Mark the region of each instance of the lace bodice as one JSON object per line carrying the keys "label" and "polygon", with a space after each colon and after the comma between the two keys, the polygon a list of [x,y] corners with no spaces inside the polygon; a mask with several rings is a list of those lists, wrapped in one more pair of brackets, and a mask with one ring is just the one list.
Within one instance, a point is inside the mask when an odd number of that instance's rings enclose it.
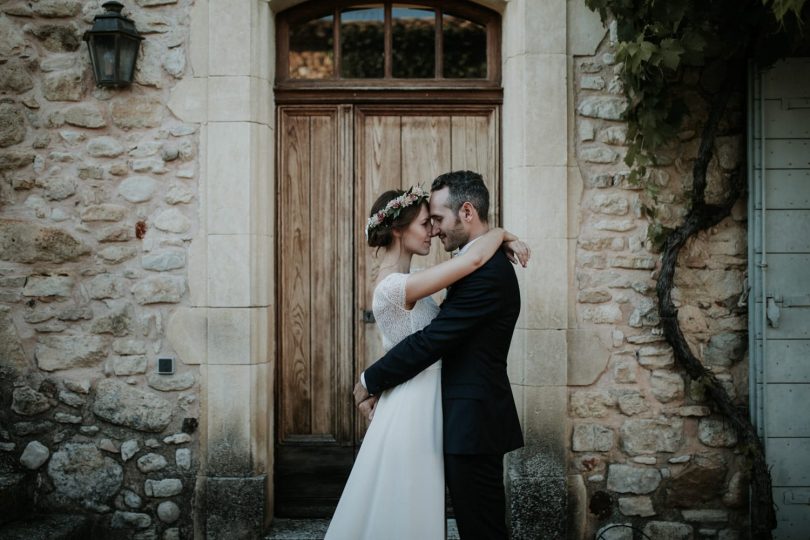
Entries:
{"label": "lace bodice", "polygon": [[382,336],[384,350],[389,350],[407,336],[427,326],[438,313],[439,308],[431,297],[419,299],[411,310],[405,309],[405,285],[408,275],[403,273],[392,273],[385,277],[374,290],[372,306],[375,319]]}

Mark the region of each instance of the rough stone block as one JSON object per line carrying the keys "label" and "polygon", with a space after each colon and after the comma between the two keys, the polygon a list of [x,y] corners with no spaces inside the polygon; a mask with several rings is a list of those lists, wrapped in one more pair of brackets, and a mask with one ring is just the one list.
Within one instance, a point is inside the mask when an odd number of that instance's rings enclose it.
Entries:
{"label": "rough stone block", "polygon": [[675,522],[652,521],[647,524],[643,530],[646,535],[657,540],[692,540],[694,537],[693,528],[686,524]]}
{"label": "rough stone block", "polygon": [[624,493],[646,494],[655,491],[661,482],[662,477],[660,471],[654,468],[638,467],[620,464],[610,464],[608,471],[607,488],[612,491]]}
{"label": "rough stone block", "polygon": [[656,514],[650,497],[644,496],[640,496],[638,497],[625,497],[619,498],[619,508],[622,514],[629,516],[635,516],[648,517]]}
{"label": "rough stone block", "polygon": [[676,373],[662,370],[654,370],[650,378],[651,390],[654,397],[663,404],[683,397],[685,385],[682,376]]}
{"label": "rough stone block", "polygon": [[182,372],[184,373],[171,375],[170,376],[153,373],[147,376],[148,385],[152,388],[163,392],[185,390],[192,387],[195,382],[194,375],[190,372]]}
{"label": "rough stone block", "polygon": [[158,505],[157,514],[161,521],[165,523],[174,523],[180,516],[180,510],[177,504],[171,501],[163,501]]}
{"label": "rough stone block", "polygon": [[185,291],[186,287],[185,277],[170,275],[168,276],[159,276],[151,277],[141,280],[132,288],[132,292],[137,302],[141,304],[166,303],[178,303]]}
{"label": "rough stone block", "polygon": [[113,372],[118,376],[128,376],[146,373],[147,367],[147,357],[143,355],[133,355],[131,356],[127,356],[115,357],[113,360]]}
{"label": "rough stone block", "polygon": [[27,130],[27,125],[22,107],[11,103],[0,103],[0,147],[7,147],[22,142],[26,136]]}
{"label": "rough stone block", "polygon": [[[157,97],[133,97],[114,98],[111,105],[111,113],[114,124],[118,127],[124,129],[134,129],[158,127],[162,121],[164,109],[161,99]],[[139,25],[139,30],[144,31]]]}
{"label": "rough stone block", "polygon": [[92,407],[93,413],[97,416],[114,424],[125,426],[142,431],[159,432],[163,431],[170,422],[172,413],[172,404],[154,393],[132,388],[118,381],[107,379],[98,383],[96,394],[96,399]]}
{"label": "rough stone block", "polygon": [[74,69],[44,74],[43,94],[46,99],[50,101],[80,101],[83,94],[83,73],[81,70]]}
{"label": "rough stone block", "polygon": [[123,478],[123,468],[110,457],[104,457],[94,444],[67,443],[58,451],[53,454],[48,464],[48,473],[54,485],[57,494],[77,502],[86,501],[98,503],[103,503],[113,496],[121,486]]}
{"label": "rough stone block", "polygon": [[206,538],[213,540],[225,537],[236,539],[249,539],[258,537],[261,532],[264,520],[266,491],[266,475],[261,475],[252,477],[240,477],[227,478],[209,477],[205,479],[204,492],[204,508],[206,523]]}
{"label": "rough stone block", "polygon": [[581,116],[598,118],[610,120],[620,120],[627,106],[627,99],[616,97],[596,96],[583,98],[576,110]]}
{"label": "rough stone block", "polygon": [[169,479],[155,480],[147,479],[144,484],[144,492],[149,497],[171,497],[180,494],[182,491],[182,482],[180,479],[168,478]]}
{"label": "rough stone block", "polygon": [[20,458],[20,462],[27,468],[34,471],[47,461],[50,455],[49,449],[44,445],[38,441],[31,441],[26,447]]}
{"label": "rough stone block", "polygon": [[747,340],[745,335],[736,333],[724,333],[711,336],[704,354],[704,360],[707,364],[719,366],[728,367],[741,360],[747,348]]}
{"label": "rough stone block", "polygon": [[619,408],[622,413],[628,416],[632,416],[643,413],[650,410],[650,405],[645,398],[644,394],[636,390],[627,390],[623,391],[617,392],[617,403]]}
{"label": "rough stone block", "polygon": [[16,58],[10,58],[2,65],[0,65],[0,92],[16,94],[20,94],[32,89],[34,84],[31,76],[23,60]]}
{"label": "rough stone block", "polygon": [[572,438],[572,444],[573,450],[577,452],[588,451],[606,452],[612,450],[614,439],[614,434],[612,430],[599,424],[586,423],[588,424],[578,424],[574,426]]}
{"label": "rough stone block", "polygon": [[661,419],[629,419],[624,422],[620,431],[623,450],[630,455],[651,454],[662,452],[675,452],[682,446],[684,439],[684,431],[683,420],[677,418],[669,419],[663,418]]}
{"label": "rough stone block", "polygon": [[512,538],[516,540],[526,540],[542,538],[566,538],[567,490],[565,476],[519,477],[510,476],[508,482],[509,512],[511,523]]}
{"label": "rough stone block", "polygon": [[144,473],[159,471],[165,468],[168,464],[166,458],[159,454],[152,453],[148,453],[139,458],[136,463],[139,470]]}
{"label": "rough stone block", "polygon": [[106,356],[106,341],[99,336],[83,336],[79,340],[75,334],[62,336],[44,336],[39,339],[35,349],[35,355],[39,368],[47,371],[51,371],[94,366]]}
{"label": "rough stone block", "polygon": [[49,297],[51,296],[64,297],[70,296],[73,289],[74,281],[73,277],[69,275],[59,274],[49,274],[45,275],[32,275],[27,278],[22,294],[29,297]]}
{"label": "rough stone block", "polygon": [[723,418],[713,417],[700,418],[698,432],[699,440],[704,444],[711,447],[730,447],[737,444],[737,434],[730,422]]}
{"label": "rough stone block", "polygon": [[678,507],[692,507],[704,501],[712,500],[726,491],[725,480],[727,473],[727,469],[723,462],[718,457],[695,455],[685,469],[673,475],[666,485],[667,505]]}
{"label": "rough stone block", "polygon": [[154,218],[154,226],[160,230],[168,232],[179,233],[183,233],[189,230],[191,226],[191,221],[181,211],[176,208],[171,208],[163,211]]}
{"label": "rough stone block", "polygon": [[161,272],[182,268],[186,265],[186,256],[185,251],[173,250],[162,250],[143,255],[141,262],[144,269]]}
{"label": "rough stone block", "polygon": [[584,390],[571,393],[570,400],[570,409],[572,414],[580,418],[601,417],[605,417],[609,413],[608,409],[614,407],[616,403],[615,399],[608,391],[602,390]]}
{"label": "rough stone block", "polygon": [[148,528],[152,523],[152,519],[148,514],[122,511],[115,511],[111,520],[111,528],[116,529],[128,529],[126,528],[143,529]]}

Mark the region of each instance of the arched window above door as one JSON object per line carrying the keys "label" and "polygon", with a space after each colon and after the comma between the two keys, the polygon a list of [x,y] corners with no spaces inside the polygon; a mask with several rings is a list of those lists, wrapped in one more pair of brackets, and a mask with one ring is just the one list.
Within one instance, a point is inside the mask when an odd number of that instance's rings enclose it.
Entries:
{"label": "arched window above door", "polygon": [[496,12],[468,2],[450,1],[393,2],[310,1],[278,15],[278,50],[276,80],[279,87],[368,86],[407,87],[419,86],[436,87],[498,87],[500,80],[500,17]]}

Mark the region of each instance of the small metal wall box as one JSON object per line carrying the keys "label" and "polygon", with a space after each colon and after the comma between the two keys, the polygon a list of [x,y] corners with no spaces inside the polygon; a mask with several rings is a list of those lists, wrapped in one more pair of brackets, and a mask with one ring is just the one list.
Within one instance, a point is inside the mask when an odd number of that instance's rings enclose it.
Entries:
{"label": "small metal wall box", "polygon": [[175,373],[175,359],[172,357],[158,357],[157,362],[157,373],[163,375],[169,375]]}

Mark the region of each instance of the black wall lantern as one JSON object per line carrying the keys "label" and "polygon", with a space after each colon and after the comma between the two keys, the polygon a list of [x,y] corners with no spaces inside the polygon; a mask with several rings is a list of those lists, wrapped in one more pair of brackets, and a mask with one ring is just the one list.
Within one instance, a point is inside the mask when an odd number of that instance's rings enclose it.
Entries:
{"label": "black wall lantern", "polygon": [[95,17],[92,29],[85,32],[83,38],[87,43],[97,86],[125,86],[132,83],[135,65],[142,38],[131,20],[121,15],[121,11],[124,6],[116,1],[108,1],[103,4],[106,12]]}

